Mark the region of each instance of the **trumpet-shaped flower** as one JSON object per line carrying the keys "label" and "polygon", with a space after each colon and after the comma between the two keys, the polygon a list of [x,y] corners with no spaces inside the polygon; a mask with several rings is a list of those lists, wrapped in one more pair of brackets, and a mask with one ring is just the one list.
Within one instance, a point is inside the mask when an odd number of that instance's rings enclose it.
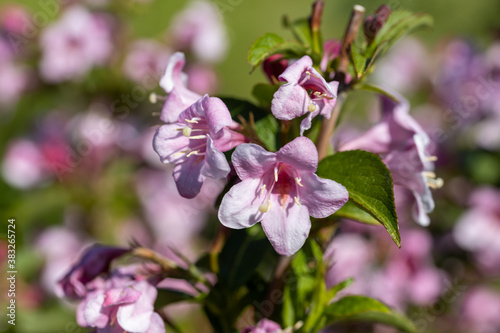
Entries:
{"label": "trumpet-shaped flower", "polygon": [[340,147],[341,151],[357,149],[361,149],[382,155],[384,162],[390,170],[395,184],[407,188],[413,193],[416,203],[413,213],[415,220],[421,225],[425,226],[429,225],[430,221],[427,215],[434,209],[434,202],[430,189],[442,187],[442,179],[436,177],[434,170],[434,162],[436,157],[428,155],[429,137],[416,121],[409,115],[409,104],[403,97],[393,94],[397,97],[398,101],[385,97],[381,97],[383,117],[381,121],[360,137],[349,142]]}
{"label": "trumpet-shaped flower", "polygon": [[332,214],[342,207],[348,200],[348,192],[343,186],[331,180],[319,178],[315,173],[318,165],[318,154],[316,148],[310,138],[300,137],[287,144],[275,153],[269,152],[254,144],[243,144],[237,147],[232,156],[232,162],[239,177],[242,181],[234,186],[223,198],[219,211],[219,218],[223,225],[230,228],[238,229],[250,227],[260,221],[266,234],[276,251],[283,255],[291,255],[301,248],[307,238],[311,226],[310,217],[323,218]]}
{"label": "trumpet-shaped flower", "polygon": [[302,121],[300,127],[302,136],[304,131],[311,127],[312,119],[320,114],[326,118],[330,118],[333,109],[336,103],[336,95],[338,87],[338,82],[333,82],[327,83],[323,77],[312,67],[313,63],[309,56],[304,56],[291,65],[279,76],[279,80],[286,82],[274,95],[272,103],[272,112],[275,117],[282,120],[290,120],[308,114]]}
{"label": "trumpet-shaped flower", "polygon": [[163,107],[160,118],[163,122],[170,123],[176,122],[181,112],[182,112],[202,97],[198,94],[192,91],[187,88],[187,75],[182,72],[185,64],[185,55],[180,52],[176,52],[171,56],[165,72],[160,81],[160,86],[169,94]]}
{"label": "trumpet-shaped flower", "polygon": [[207,94],[180,114],[176,123],[163,125],[156,133],[153,142],[153,147],[160,157],[162,162],[176,164],[173,174],[179,193],[186,198],[193,198],[199,193],[205,178],[219,179],[227,177],[230,170],[229,165],[223,153],[246,141],[244,136],[232,130],[238,126],[231,118],[229,111],[223,102],[217,98],[211,98]]}

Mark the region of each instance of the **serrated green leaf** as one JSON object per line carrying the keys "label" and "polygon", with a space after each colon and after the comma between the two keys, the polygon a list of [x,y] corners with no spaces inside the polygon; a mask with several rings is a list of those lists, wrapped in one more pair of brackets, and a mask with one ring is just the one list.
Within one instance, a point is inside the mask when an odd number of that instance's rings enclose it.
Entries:
{"label": "serrated green leaf", "polygon": [[407,332],[414,333],[416,329],[413,323],[407,318],[402,315],[393,312],[384,304],[379,301],[368,297],[355,295],[351,296],[347,296],[328,306],[325,312],[328,318],[327,322],[331,324],[344,321],[366,321],[386,324]]}
{"label": "serrated green leaf", "polygon": [[267,33],[260,37],[254,42],[249,51],[247,56],[247,60],[254,68],[257,66],[268,57],[274,54],[281,53],[289,57],[293,56],[300,57],[307,53],[308,49],[299,43],[286,41],[281,37],[273,33]]}
{"label": "serrated green leaf", "polygon": [[398,247],[401,247],[401,241],[394,201],[393,184],[391,174],[380,158],[376,155],[365,151],[357,150],[337,153],[322,160],[319,164],[317,174],[321,177],[331,179],[345,186],[349,193],[349,198],[357,204],[364,210],[371,215],[384,226]]}
{"label": "serrated green leaf", "polygon": [[423,13],[413,13],[403,10],[397,10],[392,12],[387,21],[377,35],[374,40],[366,50],[365,57],[369,59],[376,55],[378,56],[386,52],[396,42],[404,35],[423,27],[432,27],[433,23],[433,19],[430,15]]}
{"label": "serrated green leaf", "polygon": [[367,60],[365,56],[361,54],[361,53],[355,45],[351,48],[351,59],[355,72],[357,78],[359,79],[365,72],[366,60]]}

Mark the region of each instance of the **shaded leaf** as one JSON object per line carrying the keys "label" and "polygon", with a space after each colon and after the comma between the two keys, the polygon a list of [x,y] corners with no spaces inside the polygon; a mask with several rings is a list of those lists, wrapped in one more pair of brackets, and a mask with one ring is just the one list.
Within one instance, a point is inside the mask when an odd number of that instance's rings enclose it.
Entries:
{"label": "shaded leaf", "polygon": [[392,178],[390,172],[380,158],[376,155],[365,151],[357,150],[337,153],[322,160],[319,164],[317,174],[321,177],[331,179],[345,186],[349,193],[349,198],[361,208],[372,216],[384,226],[398,247],[402,246],[395,207]]}

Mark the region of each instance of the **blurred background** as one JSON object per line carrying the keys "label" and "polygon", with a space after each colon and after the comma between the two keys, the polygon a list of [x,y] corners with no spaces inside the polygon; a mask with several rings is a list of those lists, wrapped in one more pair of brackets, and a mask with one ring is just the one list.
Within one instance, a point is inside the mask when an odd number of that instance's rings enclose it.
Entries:
{"label": "blurred background", "polygon": [[[3,214],[0,232],[0,262],[1,309],[8,302],[6,273],[7,251],[7,218],[16,218],[17,312],[15,328],[0,320],[0,332],[87,332],[75,323],[75,305],[61,299],[56,283],[76,259],[84,247],[92,243],[128,244],[133,240],[153,247],[160,252],[167,252],[167,245],[176,247],[194,261],[210,245],[219,223],[214,216],[213,204],[225,184],[213,181],[204,185],[201,195],[191,201],[178,196],[169,165],[162,165],[151,147],[152,137],[160,119],[162,89],[157,86],[171,53],[183,50],[187,56],[187,86],[198,93],[252,99],[251,90],[256,83],[268,81],[260,69],[252,73],[246,59],[248,48],[261,35],[270,31],[292,40],[292,34],[283,27],[284,15],[293,20],[310,15],[311,2],[300,0],[216,0],[212,1],[110,0],[32,0],[1,1],[0,6],[0,207]],[[331,246],[337,253],[331,279],[353,276],[358,280],[346,292],[370,294],[407,313],[423,332],[500,332],[500,77],[500,2],[496,0],[414,1],[326,1],[322,30],[324,39],[341,39],[353,5],[362,4],[370,14],[384,2],[394,9],[428,12],[435,18],[434,29],[417,32],[399,42],[379,63],[370,80],[379,85],[395,89],[411,100],[412,114],[428,132],[438,159],[436,172],[446,185],[433,193],[437,204],[428,229],[417,226],[408,215],[408,193],[396,192],[404,247],[399,252],[382,230],[345,220]],[[380,116],[375,97],[365,92],[352,92],[345,106],[334,143],[342,142],[372,126]],[[187,332],[210,332],[205,318],[195,306],[185,304],[167,309]],[[161,99],[154,105],[148,96],[155,91]],[[384,327],[376,327],[375,332],[392,332]]]}

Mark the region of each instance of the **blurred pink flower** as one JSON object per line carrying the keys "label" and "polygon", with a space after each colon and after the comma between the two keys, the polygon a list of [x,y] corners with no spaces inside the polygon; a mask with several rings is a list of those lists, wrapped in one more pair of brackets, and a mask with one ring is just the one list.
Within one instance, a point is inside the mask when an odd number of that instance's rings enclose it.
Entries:
{"label": "blurred pink flower", "polygon": [[200,65],[194,65],[190,66],[186,73],[187,75],[187,87],[191,90],[197,93],[202,94],[212,94],[216,92],[218,87],[218,78],[216,73],[211,67]]}
{"label": "blurred pink flower", "polygon": [[222,22],[222,16],[215,5],[208,1],[192,1],[186,9],[175,17],[170,30],[170,34],[176,48],[186,52],[190,51],[194,53],[197,58],[205,62],[217,62],[222,60],[226,53],[228,45],[228,37],[225,27]]}
{"label": "blurred pink flower", "polygon": [[462,306],[462,312],[466,327],[472,332],[477,333],[496,333],[500,331],[500,293],[492,289],[481,287],[476,287],[468,292],[465,297]]}
{"label": "blurred pink flower", "polygon": [[154,40],[143,39],[137,41],[132,44],[124,61],[123,68],[126,76],[131,80],[139,84],[143,84],[149,80],[159,80],[166,68],[168,61],[171,52],[165,46]]}
{"label": "blurred pink flower", "polygon": [[481,268],[487,272],[500,272],[500,205],[500,189],[489,187],[483,187],[474,191],[469,200],[471,208],[460,217],[456,223],[453,232],[454,238],[458,245],[464,249],[473,252]]}
{"label": "blurred pink flower", "polygon": [[429,156],[430,139],[422,128],[409,113],[410,107],[408,101],[398,94],[392,93],[398,100],[397,102],[385,96],[381,96],[382,112],[382,120],[358,138],[344,144],[338,149],[341,151],[361,149],[382,155],[384,162],[390,170],[395,185],[405,187],[413,193],[415,200],[413,212],[414,219],[422,226],[427,226],[431,223],[427,214],[434,210],[434,202],[430,188],[439,188],[442,184],[442,179],[436,177],[434,173],[434,156]]}
{"label": "blurred pink flower", "polygon": [[50,170],[42,152],[36,144],[29,140],[25,139],[20,139],[9,143],[5,154],[2,161],[2,175],[5,181],[10,185],[16,188],[23,189],[28,189],[38,185],[49,178],[50,174]]}
{"label": "blurred pink flower", "polygon": [[47,27],[42,33],[40,39],[40,43],[43,53],[42,59],[40,63],[40,72],[44,80],[48,82],[58,82],[70,80],[77,80],[81,78],[95,66],[103,65],[110,56],[113,49],[111,27],[106,17],[91,13],[84,8],[78,5],[74,5],[66,10],[58,21]]}
{"label": "blurred pink flower", "polygon": [[365,276],[369,273],[368,269],[373,264],[374,256],[374,250],[372,244],[360,235],[352,233],[346,233],[338,235],[334,238],[324,253],[324,258],[328,268],[325,277],[327,288],[331,288],[337,284],[349,278],[354,278],[354,282],[348,289],[350,293],[362,293],[364,290],[363,285]]}
{"label": "blurred pink flower", "polygon": [[414,38],[407,37],[396,44],[389,54],[382,59],[377,64],[376,69],[373,75],[375,82],[381,85],[406,94],[416,91],[423,82],[429,79],[430,70],[429,65],[431,62],[424,47],[421,42]]}
{"label": "blurred pink flower", "polygon": [[96,328],[96,333],[119,333],[124,332],[151,333],[161,333],[165,332],[164,323],[160,316],[154,310],[154,305],[157,295],[157,291],[155,287],[145,280],[137,281],[130,275],[115,272],[106,280],[97,279],[93,281],[89,292],[77,308],[77,321],[80,326],[85,327],[92,327]]}

